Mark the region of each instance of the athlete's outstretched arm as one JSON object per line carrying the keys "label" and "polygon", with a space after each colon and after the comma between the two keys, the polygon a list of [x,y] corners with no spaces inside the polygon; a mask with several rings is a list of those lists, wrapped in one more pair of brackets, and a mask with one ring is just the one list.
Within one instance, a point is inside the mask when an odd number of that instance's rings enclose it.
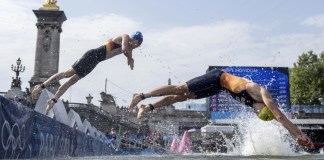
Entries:
{"label": "athlete's outstretched arm", "polygon": [[132,51],[130,48],[130,50],[126,52],[125,56],[127,57],[127,62],[131,69],[133,70],[134,66],[134,59],[132,57]]}
{"label": "athlete's outstretched arm", "polygon": [[132,51],[133,49],[131,44],[130,46],[130,39],[129,35],[125,34],[121,36],[122,40],[122,50],[123,54],[127,57],[127,62],[131,69],[135,68],[134,67],[134,59],[132,57]]}
{"label": "athlete's outstretched arm", "polygon": [[128,34],[124,34],[119,36],[118,36],[114,38],[113,37],[113,41],[118,43],[121,44],[121,51],[127,58],[127,63],[130,67],[132,70],[134,67],[134,59],[132,57],[132,51],[133,49],[131,44],[130,46],[130,38]]}
{"label": "athlete's outstretched arm", "polygon": [[302,145],[307,147],[314,148],[314,145],[310,138],[305,134],[294,124],[279,110],[278,106],[274,101],[271,95],[265,88],[261,87],[260,86],[260,91],[262,98],[263,101],[268,107],[274,115],[277,121],[283,125],[296,139],[298,144]]}

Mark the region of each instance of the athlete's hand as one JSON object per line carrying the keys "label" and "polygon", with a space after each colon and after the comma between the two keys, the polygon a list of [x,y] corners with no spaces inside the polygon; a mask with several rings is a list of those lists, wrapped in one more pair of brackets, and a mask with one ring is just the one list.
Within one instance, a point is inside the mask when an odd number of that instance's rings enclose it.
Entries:
{"label": "athlete's hand", "polygon": [[128,58],[128,64],[133,71],[134,65],[134,59],[132,58]]}
{"label": "athlete's hand", "polygon": [[297,143],[300,145],[310,148],[314,148],[314,145],[312,141],[307,135],[303,133],[303,134],[297,136],[296,139]]}

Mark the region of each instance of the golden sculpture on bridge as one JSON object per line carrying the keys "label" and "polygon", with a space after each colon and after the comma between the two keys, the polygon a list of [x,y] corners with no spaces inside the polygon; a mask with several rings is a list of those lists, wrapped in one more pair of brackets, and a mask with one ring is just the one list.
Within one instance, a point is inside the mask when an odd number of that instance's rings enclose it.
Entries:
{"label": "golden sculpture on bridge", "polygon": [[56,5],[57,1],[58,0],[45,0],[45,4],[44,2],[42,9],[47,10],[59,10],[59,6]]}

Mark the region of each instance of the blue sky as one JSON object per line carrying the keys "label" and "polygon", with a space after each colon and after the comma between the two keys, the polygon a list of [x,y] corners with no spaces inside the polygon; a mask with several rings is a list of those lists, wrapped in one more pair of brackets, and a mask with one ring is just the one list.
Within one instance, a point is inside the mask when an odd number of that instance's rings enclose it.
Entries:
{"label": "blue sky", "polygon": [[[107,91],[115,96],[119,105],[127,105],[130,100],[132,93],[144,92],[167,83],[169,77],[174,85],[203,74],[209,65],[270,66],[278,66],[291,67],[301,53],[313,50],[317,53],[324,51],[324,1],[318,0],[225,0],[168,0],[81,0],[58,0],[58,4],[65,13],[68,20],[64,22],[62,27],[59,70],[62,71],[67,69],[88,50],[99,46],[111,37],[126,33],[130,34],[138,29],[144,33],[144,42],[140,48],[134,51],[135,67],[133,71],[127,66],[126,57],[118,56],[99,64],[93,72],[73,86],[62,98],[77,102],[86,102],[85,98],[89,93],[94,96],[94,104],[99,104],[100,92],[104,90],[105,77],[109,80]],[[0,0],[0,45],[1,49],[0,68],[1,75],[0,80],[0,91],[7,91],[10,87],[11,78],[14,74],[10,69],[11,64],[14,64],[18,57],[22,58],[22,62],[26,67],[26,71],[21,74],[24,88],[29,86],[28,82],[33,74],[36,43],[36,18],[32,11],[41,7],[43,0]],[[151,102],[147,99],[144,103]]]}

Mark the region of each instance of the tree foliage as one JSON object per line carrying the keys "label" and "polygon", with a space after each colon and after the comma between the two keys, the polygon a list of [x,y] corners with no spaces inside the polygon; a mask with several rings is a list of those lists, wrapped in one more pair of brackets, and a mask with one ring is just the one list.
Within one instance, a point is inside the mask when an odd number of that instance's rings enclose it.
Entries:
{"label": "tree foliage", "polygon": [[310,51],[302,54],[303,55],[299,56],[298,61],[294,63],[293,68],[290,68],[290,85],[291,103],[301,105],[317,105],[321,104],[321,100],[323,103],[324,97],[324,52],[318,55],[312,52],[314,51]]}

